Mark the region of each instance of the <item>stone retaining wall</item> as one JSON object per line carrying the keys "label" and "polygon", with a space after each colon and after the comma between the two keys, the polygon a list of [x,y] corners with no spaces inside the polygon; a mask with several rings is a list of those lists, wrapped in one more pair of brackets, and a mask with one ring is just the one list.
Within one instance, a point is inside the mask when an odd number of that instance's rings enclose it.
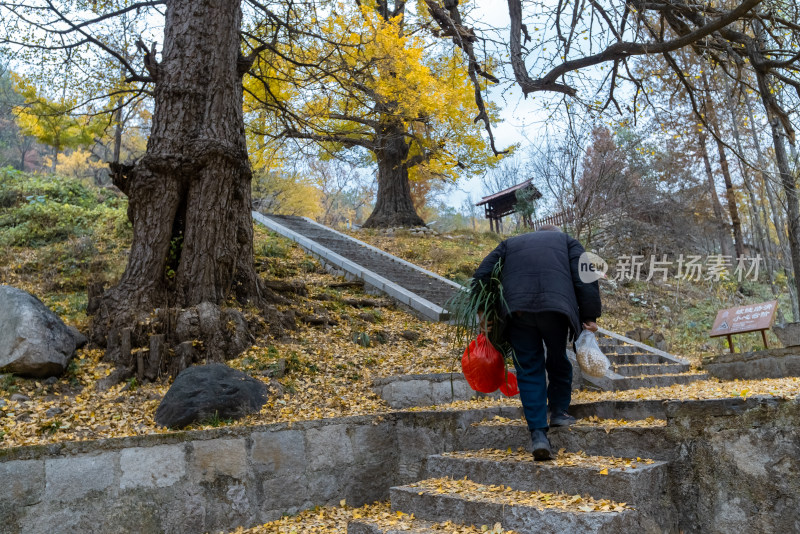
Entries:
{"label": "stone retaining wall", "polygon": [[[187,533],[210,532],[260,524],[314,505],[337,504],[344,498],[352,506],[387,498],[389,487],[427,478],[427,457],[444,452],[495,446],[504,440],[504,427],[477,429],[470,424],[497,416],[515,419],[522,415],[519,407],[496,407],[470,411],[406,412],[250,427],[239,427],[0,450],[0,533]],[[670,491],[684,532],[800,532],[800,400],[750,399],[668,402],[663,405],[624,406],[633,416],[649,410],[663,411],[669,423],[648,439],[635,440],[643,456],[669,460]],[[559,443],[588,434],[608,442],[616,434],[584,427],[560,430]],[[527,441],[523,426],[508,426],[521,443]]]}
{"label": "stone retaining wall", "polygon": [[667,435],[679,444],[677,457],[671,462],[671,476],[674,501],[679,510],[680,526],[684,532],[711,533],[751,532],[778,533],[800,533],[800,402],[800,397],[793,400],[777,400],[770,398],[751,398],[667,403]]}
{"label": "stone retaining wall", "polygon": [[800,347],[791,347],[787,348],[768,349],[752,352],[723,354],[703,360],[703,368],[708,374],[721,380],[779,378],[795,376],[800,376]]}
{"label": "stone retaining wall", "polygon": [[494,408],[469,412],[399,413],[251,427],[238,427],[160,435],[112,439],[0,450],[0,532],[34,534],[107,532],[124,533],[197,533],[257,525],[315,505],[337,504],[343,499],[353,506],[388,498],[388,487],[413,481],[424,473],[427,456],[458,447],[471,423],[497,415],[520,417],[518,408]]}

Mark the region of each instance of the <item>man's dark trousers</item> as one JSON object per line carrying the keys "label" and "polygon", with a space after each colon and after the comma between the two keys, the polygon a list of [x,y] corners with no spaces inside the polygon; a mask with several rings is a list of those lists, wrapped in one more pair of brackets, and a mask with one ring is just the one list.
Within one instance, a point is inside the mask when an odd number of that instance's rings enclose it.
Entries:
{"label": "man's dark trousers", "polygon": [[572,366],[566,355],[566,348],[569,320],[565,315],[557,312],[514,312],[509,319],[506,335],[515,352],[514,362],[517,373],[518,386],[527,423],[530,430],[548,428],[547,414],[548,404],[552,412],[567,411],[571,400]]}

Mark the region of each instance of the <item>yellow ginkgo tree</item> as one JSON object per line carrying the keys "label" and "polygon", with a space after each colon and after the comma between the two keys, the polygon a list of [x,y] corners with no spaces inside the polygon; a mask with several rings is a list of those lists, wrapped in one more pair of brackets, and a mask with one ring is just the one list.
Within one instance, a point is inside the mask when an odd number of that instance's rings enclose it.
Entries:
{"label": "yellow ginkgo tree", "polygon": [[52,171],[56,170],[59,154],[64,150],[92,144],[96,138],[102,135],[102,122],[86,117],[77,117],[72,114],[77,104],[77,97],[65,97],[50,99],[36,85],[15,73],[13,77],[16,91],[24,97],[24,102],[15,109],[18,125],[22,133],[34,137],[40,143],[50,146],[53,150],[51,165]]}
{"label": "yellow ginkgo tree", "polygon": [[314,142],[324,156],[353,154],[377,166],[377,196],[374,210],[363,225],[370,227],[411,226],[423,225],[412,200],[410,180],[443,180],[452,182],[465,175],[480,172],[497,162],[474,119],[474,89],[461,56],[421,30],[429,21],[426,7],[421,2],[412,11],[405,2],[338,0],[326,12],[307,17],[305,29],[296,27],[296,39],[284,45],[267,44],[271,53],[263,55],[253,70],[256,75],[246,79],[246,113],[259,119],[250,123],[251,130],[274,141],[290,138]]}

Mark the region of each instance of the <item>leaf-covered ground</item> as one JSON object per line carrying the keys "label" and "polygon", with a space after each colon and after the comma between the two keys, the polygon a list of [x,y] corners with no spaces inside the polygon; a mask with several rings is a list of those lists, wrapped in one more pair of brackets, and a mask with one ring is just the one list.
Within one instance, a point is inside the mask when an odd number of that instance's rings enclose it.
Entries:
{"label": "leaf-covered ground", "polygon": [[[366,294],[360,287],[342,286],[344,280],[327,273],[316,260],[302,252],[296,245],[256,226],[256,266],[264,280],[300,284],[308,290],[306,295],[285,294],[289,302],[281,307],[297,312],[297,328],[278,335],[262,334],[250,349],[228,364],[262,379],[283,360],[287,372],[280,380],[286,394],[270,400],[259,413],[236,422],[210,420],[196,428],[233,424],[240,425],[386,412],[390,408],[370,390],[373,379],[398,374],[458,371],[461,350],[450,345],[448,326],[424,322],[394,307],[387,299]],[[117,193],[64,179],[47,180],[14,173],[4,175],[0,188],[4,200],[0,212],[1,247],[0,282],[31,291],[69,323],[85,331],[88,324],[86,287],[92,282],[113,283],[124,267],[131,230],[125,216],[126,200]],[[0,374],[0,447],[166,432],[152,421],[155,409],[169,386],[166,381],[139,384],[133,379],[102,392],[96,389],[97,381],[111,372],[98,349],[82,349],[62,376],[41,381]],[[723,285],[632,284],[624,287],[603,283],[605,312],[600,324],[622,333],[636,323],[648,325],[663,332],[676,354],[699,362],[701,357],[724,350],[705,336],[718,303],[741,300],[742,294]],[[392,238],[375,231],[357,231],[357,237],[451,279],[464,282],[499,239],[493,234],[460,233],[422,238],[399,230]],[[724,383],[712,380],[688,385],[610,393],[577,392],[574,403],[607,399],[666,398],[701,398],[756,395],[793,396],[800,390],[797,378],[781,380]],[[519,401],[490,399],[436,408],[451,409]],[[761,298],[756,292],[749,299]]]}
{"label": "leaf-covered ground", "polygon": [[[228,364],[263,380],[282,360],[287,373],[279,379],[286,393],[270,400],[259,413],[235,422],[212,420],[193,426],[198,429],[226,425],[248,425],[352,415],[389,413],[390,409],[370,388],[374,378],[400,374],[457,371],[461,350],[450,345],[448,326],[423,322],[359,288],[341,285],[345,280],[326,273],[319,263],[289,242],[256,227],[256,265],[265,280],[299,283],[307,288],[307,296],[287,295],[298,317],[321,319],[316,325],[299,320],[296,330],[287,330],[279,336],[261,335],[250,349]],[[0,282],[31,291],[69,323],[85,331],[89,320],[86,314],[86,287],[99,279],[112,284],[124,267],[130,230],[126,220],[124,198],[68,183],[28,182],[18,177],[20,191],[9,190],[9,179],[0,184],[0,193],[17,203],[0,210],[0,224],[16,224],[13,234],[6,233],[0,241]],[[112,372],[99,349],[81,349],[62,377],[40,380],[0,374],[0,448],[67,441],[169,432],[155,425],[153,413],[170,385],[167,381],[139,384],[133,379],[102,392],[97,390],[97,381]],[[632,284],[616,286],[603,283],[605,312],[600,324],[620,333],[643,323],[663,333],[675,353],[699,364],[702,357],[724,351],[722,343],[705,337],[717,308],[738,304],[745,298],[738,290],[719,285]],[[389,238],[377,232],[361,231],[356,236],[446,277],[464,282],[498,241],[495,235],[467,233],[423,238],[400,232]],[[800,394],[800,378],[724,382],[708,380],[685,385],[618,392],[575,392],[574,403],[616,399],[693,399],[756,396],[794,397]],[[415,523],[411,516],[391,512],[384,502],[353,509],[342,502],[342,506],[318,508],[239,533],[286,533],[345,532],[347,520],[366,516],[404,531]],[[575,501],[575,496],[542,495],[537,497],[548,506],[596,510],[615,509],[620,503]],[[518,399],[481,399],[434,407],[439,411],[499,405],[519,406]],[[599,473],[620,461],[625,468],[631,460],[604,460],[561,455],[559,461],[597,466]],[[477,528],[441,523],[434,530],[453,533],[504,532],[500,524]],[[636,422],[590,418],[577,424],[599,426],[664,425],[658,420]],[[457,481],[443,481],[430,491],[486,492],[486,488],[469,488]],[[496,487],[490,491],[502,499],[530,498]],[[759,339],[740,337],[739,347],[759,348]],[[523,424],[521,420],[497,420],[480,424]],[[755,288],[747,301],[768,300]],[[512,451],[494,451],[495,456],[518,454]],[[17,223],[33,212],[23,228]]]}
{"label": "leaf-covered ground", "polygon": [[[359,287],[337,287],[344,281],[325,272],[316,261],[289,242],[258,228],[256,234],[256,262],[265,279],[302,283],[308,290],[307,296],[288,295],[293,302],[284,306],[295,310],[299,317],[324,318],[323,324],[314,326],[298,321],[298,329],[285,332],[279,339],[263,335],[252,348],[228,364],[261,378],[284,359],[287,373],[280,380],[286,393],[270,400],[259,413],[235,422],[212,420],[195,428],[205,428],[227,424],[244,425],[386,412],[390,409],[370,388],[374,378],[402,374],[458,371],[460,351],[449,343],[449,327],[422,321],[392,306],[388,300],[364,293]],[[137,384],[134,379],[102,392],[96,390],[96,381],[111,372],[111,367],[102,361],[102,351],[95,349],[81,349],[65,374],[58,379],[36,380],[4,375],[0,379],[0,447],[167,432],[153,422],[154,411],[170,384],[164,382]],[[63,293],[52,281],[65,267],[45,268],[41,255],[70,257],[77,245],[55,242],[41,249],[13,247],[0,263],[0,281],[26,289],[41,297],[69,322],[81,328],[86,326],[85,294],[78,291]],[[756,395],[793,396],[800,392],[800,378],[777,380],[725,382],[710,380],[687,385],[608,393],[576,392],[573,403],[612,399],[690,399]],[[496,242],[490,235],[458,236],[453,238],[375,237],[375,244],[394,252],[402,252],[431,269],[450,275],[453,263],[459,265],[455,250],[466,250],[470,270]],[[113,238],[96,239],[102,252],[94,261],[95,267],[77,262],[68,289],[81,288],[99,271],[97,262],[102,260],[105,276],[118,271],[124,254]],[[518,400],[483,400],[441,406],[436,409],[458,409],[495,404],[518,404]]]}

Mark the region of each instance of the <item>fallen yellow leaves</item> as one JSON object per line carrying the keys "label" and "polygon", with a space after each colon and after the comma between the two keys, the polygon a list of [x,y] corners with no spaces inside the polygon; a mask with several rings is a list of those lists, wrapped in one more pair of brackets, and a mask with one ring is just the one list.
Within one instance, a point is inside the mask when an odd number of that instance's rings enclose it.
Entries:
{"label": "fallen yellow leaves", "polygon": [[521,505],[545,509],[554,508],[566,511],[579,512],[621,512],[632,508],[625,503],[619,503],[605,499],[600,500],[585,496],[557,493],[529,492],[515,490],[503,485],[488,485],[478,484],[467,479],[456,480],[449,478],[436,478],[408,485],[423,494],[444,495],[452,495],[466,499],[506,505]]}
{"label": "fallen yellow leaves", "polygon": [[[363,520],[383,528],[390,528],[402,531],[413,531],[418,523],[414,516],[400,512],[392,512],[388,503],[381,502],[352,508],[345,505],[313,508],[295,515],[248,529],[239,528],[231,534],[314,534],[347,533],[347,522],[353,520]],[[426,532],[439,532],[451,534],[478,534],[482,533],[501,534],[516,534],[512,531],[505,531],[500,524],[477,527],[459,524],[448,521],[426,525]]]}
{"label": "fallen yellow leaves", "polygon": [[[650,417],[640,420],[606,419],[595,416],[589,416],[591,417],[578,419],[573,426],[599,427],[607,428],[618,427],[633,427],[640,428],[659,427],[666,426],[666,420]],[[474,423],[473,426],[526,426],[527,424],[524,418],[512,419],[500,416],[494,416],[493,418]]]}
{"label": "fallen yellow leaves", "polygon": [[569,467],[575,467],[595,469],[599,470],[601,474],[608,474],[608,469],[614,469],[622,471],[629,469],[635,469],[643,465],[652,465],[655,460],[638,458],[634,459],[588,455],[582,451],[576,452],[567,452],[563,449],[559,450],[554,459],[547,462],[536,462],[530,452],[523,448],[513,450],[509,448],[505,450],[495,449],[483,449],[472,451],[463,451],[443,453],[442,456],[459,459],[475,459],[502,462],[529,463],[532,467],[546,469]]}
{"label": "fallen yellow leaves", "polygon": [[[347,305],[344,300],[365,296],[360,289],[331,289],[337,278],[321,272],[307,272],[299,266],[310,259],[298,247],[285,243],[288,253],[283,257],[262,258],[268,275],[304,283],[308,289],[309,297],[293,296],[289,307],[300,313],[326,314],[338,323],[331,328],[304,326],[287,333],[292,339],[260,338],[258,344],[228,364],[258,377],[280,358],[294,367],[280,380],[287,394],[270,400],[260,412],[235,422],[233,427],[345,416],[381,414],[392,410],[372,389],[373,379],[400,374],[421,374],[459,371],[460,351],[449,345],[451,330],[447,324],[425,322],[393,307],[359,308]],[[129,381],[102,392],[96,389],[97,381],[111,373],[111,365],[102,361],[100,350],[80,350],[69,371],[54,384],[16,377],[0,382],[0,398],[6,403],[0,407],[0,448],[59,442],[164,433],[169,431],[154,425],[154,412],[169,385],[165,383],[141,384]],[[574,404],[605,400],[743,398],[760,394],[786,398],[800,395],[800,377],[754,381],[725,382],[708,380],[686,385],[613,392],[576,391],[573,395]],[[413,261],[424,260],[432,242],[445,249],[469,250],[469,261],[476,264],[495,244],[492,240],[464,241],[465,248],[456,246],[458,240],[433,240],[408,237],[393,239],[373,235],[379,247],[396,246],[415,249]],[[412,410],[463,410],[505,406],[520,407],[518,398],[483,398]],[[447,253],[426,267],[445,273],[465,262],[464,253]],[[664,425],[663,421],[635,422],[589,418],[577,424],[609,427]],[[372,340],[368,347],[353,342],[354,336],[364,333]],[[34,250],[14,250],[32,261],[36,260]],[[20,282],[21,286],[36,294],[44,291]],[[414,342],[400,334],[405,332],[420,336]],[[24,395],[28,400],[10,400],[13,393]],[[197,425],[193,429],[211,428],[212,424]],[[259,240],[267,234],[259,229]],[[510,424],[499,421],[481,424]]]}
{"label": "fallen yellow leaves", "polygon": [[800,395],[800,377],[789,377],[777,379],[722,381],[714,379],[699,381],[688,384],[676,384],[668,387],[646,388],[631,390],[599,392],[582,390],[573,392],[573,404],[613,400],[621,401],[632,400],[688,400],[711,399],[754,396],[761,395],[783,398],[793,398]]}

